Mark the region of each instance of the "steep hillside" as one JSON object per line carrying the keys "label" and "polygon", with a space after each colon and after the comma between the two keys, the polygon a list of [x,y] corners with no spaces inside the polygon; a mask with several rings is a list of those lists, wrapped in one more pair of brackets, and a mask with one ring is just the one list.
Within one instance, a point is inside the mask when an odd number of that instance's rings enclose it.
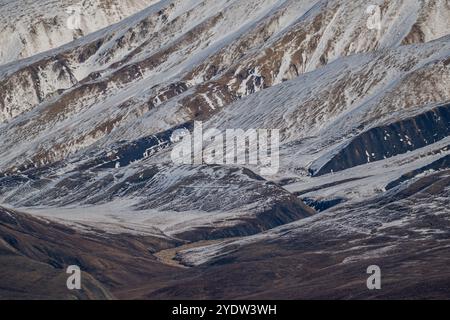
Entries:
{"label": "steep hillside", "polygon": [[[113,299],[117,290],[125,290],[128,286],[133,287],[152,277],[155,284],[159,273],[170,273],[173,269],[159,263],[151,253],[180,244],[175,240],[150,232],[134,235],[115,233],[106,233],[84,225],[84,232],[57,223],[35,218],[26,214],[0,207],[0,259],[2,267],[0,271],[0,299]],[[83,290],[79,291],[75,290],[71,291],[67,289],[66,282],[69,276],[65,271],[69,265],[78,265],[83,272],[82,277]]]}
{"label": "steep hillside", "polygon": [[[77,230],[75,238],[90,245],[84,234],[91,229],[117,236],[114,243],[129,235],[137,254],[151,262],[143,274],[165,272],[165,263],[181,272],[163,276],[156,286],[138,283],[141,278],[133,273],[129,281],[120,261],[120,282],[127,288],[119,294],[106,278],[95,288],[122,297],[171,298],[207,297],[224,298],[323,298],[443,297],[448,288],[447,257],[448,160],[450,148],[450,3],[446,0],[300,0],[151,0],[62,2],[0,0],[0,43],[0,147],[0,204]],[[378,262],[396,274],[388,278],[389,289],[378,295],[370,295],[359,286],[359,271],[365,264]],[[155,249],[161,256],[149,257],[140,249],[154,237],[162,239]],[[108,263],[125,253],[119,243],[101,257]],[[83,255],[74,248],[54,244],[63,257]],[[255,277],[239,283],[239,271],[261,270]],[[19,253],[40,262],[47,257],[21,248]],[[434,270],[429,288],[419,274],[425,270]],[[79,17],[65,11],[78,4],[85,8]],[[413,275],[397,276],[412,265]],[[91,275],[97,281],[101,267],[96,266]],[[414,248],[421,248],[424,258],[416,256]],[[205,285],[194,279],[204,273]],[[303,293],[294,292],[293,285],[304,288]],[[26,235],[26,244],[39,241]],[[230,284],[218,290],[218,281]]]}
{"label": "steep hillside", "polygon": [[8,63],[34,55],[60,46],[117,22],[135,13],[158,1],[156,0],[89,0],[79,1],[73,0],[65,1],[43,0],[1,0],[0,5],[0,41],[3,45],[0,49],[0,65]]}

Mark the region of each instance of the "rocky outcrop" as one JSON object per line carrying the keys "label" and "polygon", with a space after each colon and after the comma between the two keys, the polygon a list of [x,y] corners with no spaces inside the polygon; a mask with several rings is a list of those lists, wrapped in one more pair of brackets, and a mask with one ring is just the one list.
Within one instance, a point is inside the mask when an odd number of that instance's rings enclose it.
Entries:
{"label": "rocky outcrop", "polygon": [[334,156],[324,165],[319,168],[311,172],[314,176],[318,176],[351,168],[360,165],[393,157],[434,143],[450,135],[450,104],[445,104],[426,112],[407,119],[391,123],[391,124],[374,128],[360,134],[348,143]]}

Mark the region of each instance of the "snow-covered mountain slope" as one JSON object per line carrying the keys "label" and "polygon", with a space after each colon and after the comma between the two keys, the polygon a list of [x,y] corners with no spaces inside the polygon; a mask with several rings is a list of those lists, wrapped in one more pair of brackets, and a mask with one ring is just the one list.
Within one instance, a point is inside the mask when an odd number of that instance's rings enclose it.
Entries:
{"label": "snow-covered mountain slope", "polygon": [[[0,188],[3,196],[2,202],[19,207],[38,207],[39,210],[31,210],[37,214],[82,223],[140,224],[154,227],[162,231],[189,240],[221,238],[231,236],[254,234],[267,229],[313,215],[315,211],[305,205],[293,195],[274,183],[269,182],[246,169],[215,166],[174,166],[169,163],[156,165],[140,163],[126,168],[110,170],[83,169],[79,167],[64,174],[59,174],[49,167],[46,173],[38,170],[18,176],[3,177]],[[49,210],[48,207],[57,207],[57,210]]]}
{"label": "snow-covered mountain slope", "polygon": [[[432,144],[448,136],[447,130],[441,130],[439,139],[408,136],[409,132],[399,132],[398,150],[389,150],[388,130],[404,119],[427,118],[426,112],[434,112],[438,105],[450,100],[450,41],[447,35],[449,8],[443,1],[397,1],[375,8],[366,1],[203,1],[186,1],[161,1],[116,24],[61,47],[0,68],[4,121],[0,126],[2,171],[10,175],[2,180],[2,200],[17,206],[40,206],[97,205],[112,201],[117,208],[125,207],[155,212],[182,211],[195,218],[195,209],[221,217],[240,208],[241,213],[259,215],[267,211],[262,203],[268,203],[272,210],[280,205],[290,207],[299,205],[281,189],[259,188],[258,178],[249,185],[247,195],[235,202],[244,189],[228,190],[222,202],[207,207],[194,199],[214,199],[219,190],[207,188],[207,181],[218,174],[198,168],[182,170],[170,164],[170,134],[175,128],[196,120],[204,120],[206,128],[228,129],[273,128],[281,131],[281,172],[274,180],[308,180],[302,189],[311,183],[305,173],[324,174],[399,155],[429,145],[432,150],[424,156],[431,163],[442,146]],[[386,147],[374,150],[363,142],[383,145],[383,141],[368,140],[371,130],[384,130]],[[193,192],[180,187],[181,175],[205,188]],[[294,213],[290,208],[280,222],[305,215],[304,209]],[[387,178],[367,188],[372,194],[391,182]],[[236,175],[227,168],[218,168],[224,182]],[[433,136],[435,122],[424,121],[424,128]],[[424,162],[412,160],[408,171],[424,166]],[[244,186],[248,178],[245,174],[238,177],[235,184]],[[171,193],[188,195],[184,200],[169,198]],[[396,179],[407,172],[405,168],[388,177]],[[163,187],[155,172],[161,173],[164,181],[171,181]],[[166,222],[156,219],[160,224],[174,226],[172,216]],[[156,153],[145,159],[148,148],[155,148]],[[205,215],[204,223],[210,223],[209,215]],[[448,119],[441,113],[446,128]],[[142,201],[150,203],[144,209]]]}
{"label": "snow-covered mountain slope", "polygon": [[38,53],[53,49],[117,22],[157,2],[158,0],[69,0],[62,1],[45,0],[1,0],[0,5],[0,41],[1,45],[0,52],[0,65],[32,56]]}
{"label": "snow-covered mountain slope", "polygon": [[[436,9],[434,2],[418,3],[397,1],[388,8],[395,12],[391,18],[387,11],[380,30],[368,28],[367,0],[344,5],[338,1],[271,1],[217,2],[185,1],[178,3],[161,2],[116,26],[102,31],[64,48],[4,69],[2,90],[4,103],[2,117],[8,119],[47,101],[61,90],[70,88],[80,82],[86,85],[95,78],[95,84],[89,85],[104,88],[107,82],[109,91],[125,85],[134,87],[134,91],[127,95],[136,98],[137,81],[140,89],[146,88],[144,98],[147,104],[172,96],[195,84],[199,85],[213,78],[217,80],[199,87],[196,91],[199,95],[211,84],[217,89],[197,99],[205,108],[219,107],[233,99],[292,78],[303,72],[312,70],[341,56],[359,52],[370,51],[378,47],[397,46],[406,38],[417,21],[404,22],[401,17],[412,14],[415,8],[417,18]],[[426,40],[436,39],[447,30],[443,21]],[[78,99],[86,94],[86,90],[78,89],[73,95]],[[39,79],[39,86],[31,85],[34,79]],[[450,12],[444,8],[441,12],[444,17]],[[401,40],[391,38],[398,33]],[[121,103],[126,102],[126,98],[122,96]],[[347,34],[342,30],[344,24]]]}
{"label": "snow-covered mountain slope", "polygon": [[[196,1],[170,4],[164,2],[150,7],[137,15],[118,24],[60,49],[1,69],[2,80],[3,119],[13,122],[2,126],[9,137],[3,147],[9,152],[1,161],[10,167],[23,165],[24,157],[35,163],[43,163],[59,160],[100,140],[107,141],[136,138],[161,131],[196,118],[207,118],[224,106],[242,97],[317,67],[340,56],[353,53],[342,46],[324,49],[321,43],[331,37],[359,45],[359,51],[368,51],[378,47],[395,47],[403,43],[391,39],[399,18],[415,9],[421,12],[433,12],[438,4],[418,2],[414,7],[410,1],[399,7],[397,1],[390,9],[398,13],[380,24],[385,27],[374,31],[366,26],[368,17],[363,2],[355,6],[334,1],[284,1],[214,3],[215,7]],[[374,87],[379,78],[384,76],[384,88],[400,80],[395,73],[403,67],[405,74],[420,67],[421,62],[426,70],[427,55],[437,63],[441,60],[445,67],[446,48],[437,48],[447,43],[445,39],[423,51],[424,59],[414,66],[414,54],[408,54],[407,49],[382,57],[371,64],[370,55],[348,62],[360,65],[360,71],[349,84],[366,93],[370,88],[356,86],[355,81],[362,81],[374,72],[379,76],[371,80]],[[416,106],[446,98],[447,68],[441,68],[433,81],[445,88],[436,92],[434,99],[427,93],[424,98],[407,102]],[[287,54],[292,47],[302,51],[302,60],[315,61],[303,66],[296,53],[292,53],[289,64],[291,69],[302,70],[293,74],[282,70],[287,57],[270,54],[275,48]],[[353,109],[359,106],[351,100],[363,94],[357,91],[356,97],[347,97],[339,86],[342,81],[335,81],[334,91],[329,91],[329,101],[346,99]],[[329,21],[322,16],[329,16],[329,11],[341,14],[348,19],[359,18],[355,23]],[[348,24],[354,29],[352,34],[362,38],[343,37],[337,26]],[[303,30],[315,35],[313,28],[320,28],[314,41],[309,37],[291,38]],[[412,27],[401,20],[402,33],[406,38]],[[225,6],[228,17],[215,14],[220,6]],[[25,146],[16,152],[11,152],[11,144]],[[376,69],[378,61],[390,71]],[[340,60],[332,67],[341,66],[341,73],[345,70]],[[368,33],[375,37],[373,41],[367,42]],[[158,118],[158,121],[142,120],[142,115],[145,119]],[[441,23],[435,33],[443,31]],[[17,118],[22,112],[34,111]],[[408,84],[414,86],[414,75]],[[331,113],[327,117],[333,117],[339,112]],[[441,50],[433,56],[432,50]],[[15,135],[12,128],[21,131]],[[260,70],[269,69],[271,74]],[[261,38],[267,28],[268,34]],[[317,121],[313,116],[308,121]],[[301,78],[308,82],[312,78]],[[322,99],[315,99],[320,105]],[[428,73],[435,74],[431,68]],[[445,17],[445,10],[440,11]]]}
{"label": "snow-covered mountain slope", "polygon": [[[202,292],[214,298],[267,297],[275,293],[260,283],[247,282],[238,293],[234,270],[262,270],[255,279],[263,279],[265,269],[276,280],[284,269],[288,275],[276,284],[281,297],[297,297],[289,286],[304,283],[305,297],[352,296],[340,282],[329,292],[319,284],[338,273],[355,285],[355,270],[381,257],[398,273],[406,270],[394,266],[409,261],[420,273],[427,265],[413,256],[417,245],[427,252],[430,270],[441,270],[447,263],[434,253],[447,250],[448,179],[450,140],[450,5],[448,0],[352,0],[215,0],[99,1],[83,2],[99,10],[85,12],[86,20],[76,32],[65,33],[63,2],[2,1],[2,9],[11,11],[11,18],[2,13],[0,22],[7,27],[0,37],[12,34],[24,40],[2,40],[2,61],[10,63],[0,65],[0,204],[65,224],[84,232],[90,228],[116,234],[148,235],[191,242],[199,248],[180,252],[175,258],[194,268],[161,279],[157,291],[133,290],[140,297],[166,298],[179,291],[178,283],[187,283],[193,296]],[[182,145],[174,136],[195,132],[200,122],[204,131],[238,129],[231,138],[241,138],[251,129],[279,129],[279,165],[271,176],[260,164],[215,163],[176,164],[172,152]],[[207,139],[202,150],[194,140],[194,160],[213,150],[224,149],[219,139]],[[222,291],[192,283],[199,273],[205,274],[209,284],[218,280],[231,284]],[[414,292],[398,285],[384,295],[398,297],[419,292],[423,283],[414,276]],[[293,256],[301,266],[311,262],[311,268],[293,267],[288,263]],[[432,286],[429,297],[441,295],[441,286]],[[203,240],[222,242],[211,247],[203,245]],[[19,2],[26,7],[24,16],[19,11]],[[31,20],[31,30],[20,27]],[[398,284],[404,278],[393,278],[391,283]],[[272,264],[275,251],[280,263]],[[332,270],[325,274],[310,270]]]}

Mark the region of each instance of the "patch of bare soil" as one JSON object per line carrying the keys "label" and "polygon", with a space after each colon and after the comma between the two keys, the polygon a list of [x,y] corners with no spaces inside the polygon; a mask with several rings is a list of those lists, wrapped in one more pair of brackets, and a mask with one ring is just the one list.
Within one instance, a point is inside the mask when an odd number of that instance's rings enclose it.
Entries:
{"label": "patch of bare soil", "polygon": [[208,240],[204,240],[190,243],[180,246],[160,251],[154,254],[154,255],[158,260],[160,262],[167,265],[182,268],[190,268],[184,265],[176,259],[177,254],[182,251],[212,245],[227,241],[237,240],[239,238],[228,238],[226,239]]}

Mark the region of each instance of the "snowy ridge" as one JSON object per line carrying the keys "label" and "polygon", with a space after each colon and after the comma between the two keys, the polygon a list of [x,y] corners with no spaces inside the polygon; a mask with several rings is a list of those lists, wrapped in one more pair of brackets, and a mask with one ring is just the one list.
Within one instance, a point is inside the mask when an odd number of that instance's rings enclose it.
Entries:
{"label": "snowy ridge", "polygon": [[[43,47],[26,49],[22,55],[32,57],[0,66],[0,199],[4,203],[23,208],[35,207],[79,221],[77,206],[93,213],[99,206],[107,206],[89,223],[141,223],[195,239],[209,236],[199,231],[205,228],[216,237],[251,234],[313,214],[301,201],[339,200],[350,203],[382,193],[385,186],[408,172],[432,163],[445,154],[446,131],[439,132],[442,136],[423,145],[396,132],[411,148],[404,152],[368,151],[364,144],[379,144],[363,135],[372,129],[392,124],[394,132],[401,120],[418,118],[427,112],[450,101],[450,8],[446,1],[405,0],[379,3],[377,8],[371,1],[225,0],[168,0],[164,1],[131,1],[114,4],[119,11],[113,20],[93,19],[98,25],[87,25],[74,41],[37,29],[37,35],[56,41],[54,47],[42,40]],[[260,177],[256,167],[201,166],[179,167],[171,163],[171,131],[203,120],[206,129],[256,128],[279,129],[281,133],[281,169],[276,176]],[[332,168],[322,177],[313,176],[332,161],[331,167],[349,171],[339,174]],[[363,173],[368,167],[383,177],[367,178]],[[363,142],[352,150],[349,146],[359,138]],[[354,181],[340,184],[345,175],[352,177]],[[337,157],[343,150],[347,152],[344,161]],[[423,125],[432,132],[432,120]],[[339,184],[326,187],[325,179]]]}

